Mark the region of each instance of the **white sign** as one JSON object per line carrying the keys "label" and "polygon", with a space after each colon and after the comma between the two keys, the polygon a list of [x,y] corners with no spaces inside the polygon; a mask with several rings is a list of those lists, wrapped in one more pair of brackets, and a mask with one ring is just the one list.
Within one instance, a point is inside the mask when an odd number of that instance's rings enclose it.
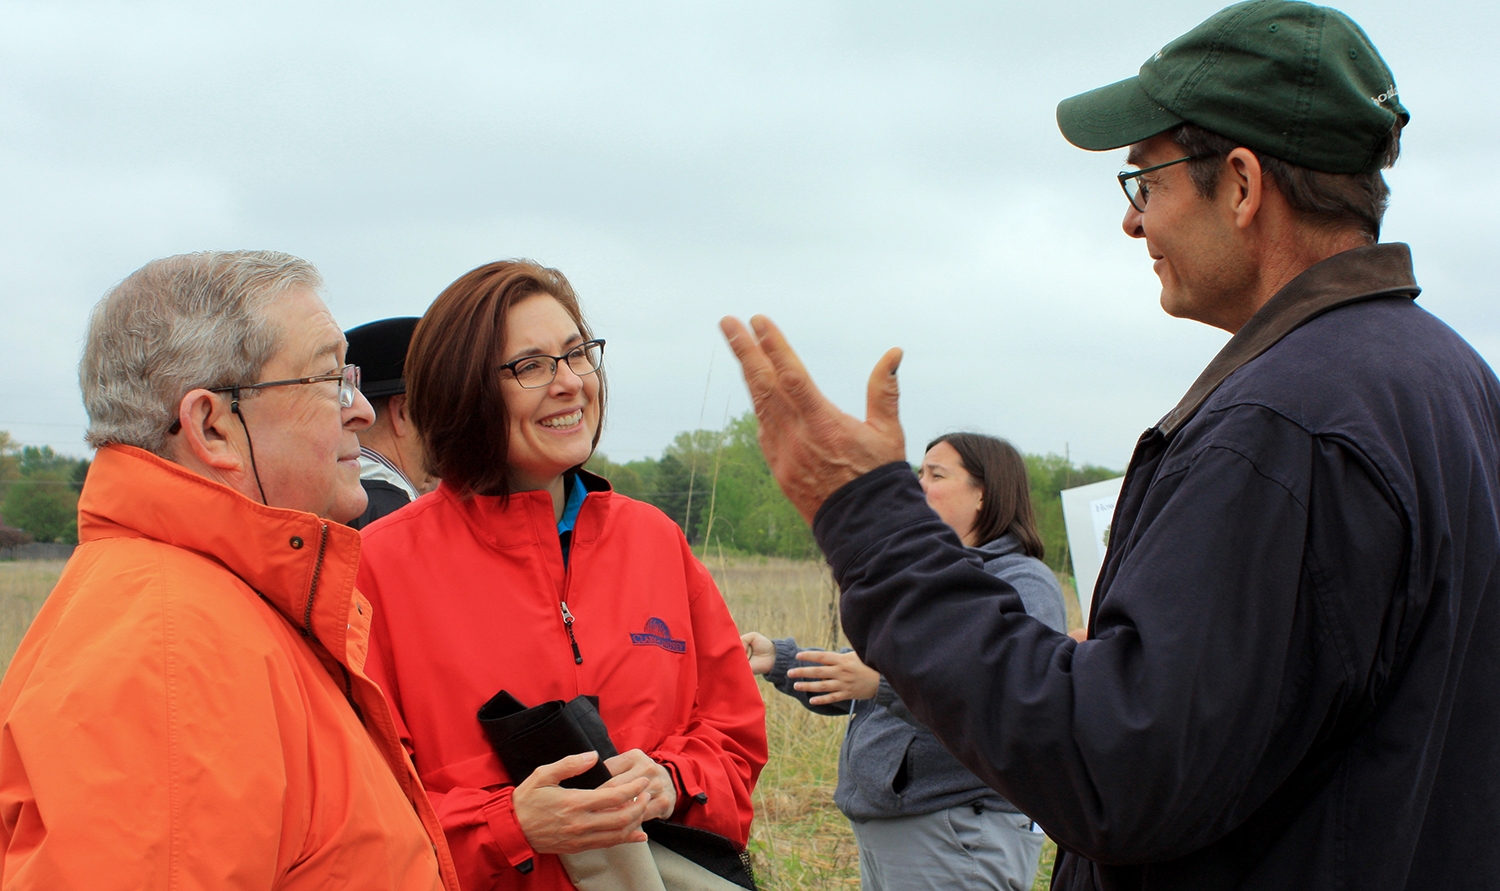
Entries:
{"label": "white sign", "polygon": [[1078,597],[1085,625],[1090,614],[1093,594],[1108,546],[1110,526],[1115,506],[1123,481],[1123,477],[1061,491],[1064,518]]}

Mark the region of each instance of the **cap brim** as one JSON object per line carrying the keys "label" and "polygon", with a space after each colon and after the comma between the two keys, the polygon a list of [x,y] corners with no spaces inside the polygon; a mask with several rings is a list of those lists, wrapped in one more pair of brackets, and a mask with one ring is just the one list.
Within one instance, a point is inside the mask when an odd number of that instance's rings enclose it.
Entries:
{"label": "cap brim", "polygon": [[363,382],[360,389],[367,398],[378,398],[406,393],[405,381],[401,379],[370,382]]}
{"label": "cap brim", "polygon": [[1130,145],[1147,139],[1183,123],[1184,119],[1166,109],[1145,93],[1136,77],[1132,77],[1064,100],[1057,107],[1057,123],[1064,137],[1075,146],[1089,151],[1105,151]]}

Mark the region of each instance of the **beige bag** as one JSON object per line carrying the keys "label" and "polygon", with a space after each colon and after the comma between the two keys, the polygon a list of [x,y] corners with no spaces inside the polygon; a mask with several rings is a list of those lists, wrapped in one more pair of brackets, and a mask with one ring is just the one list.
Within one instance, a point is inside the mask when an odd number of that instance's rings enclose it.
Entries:
{"label": "beige bag", "polygon": [[581,891],[744,891],[740,887],[653,841],[632,843],[573,854],[559,855],[570,880]]}

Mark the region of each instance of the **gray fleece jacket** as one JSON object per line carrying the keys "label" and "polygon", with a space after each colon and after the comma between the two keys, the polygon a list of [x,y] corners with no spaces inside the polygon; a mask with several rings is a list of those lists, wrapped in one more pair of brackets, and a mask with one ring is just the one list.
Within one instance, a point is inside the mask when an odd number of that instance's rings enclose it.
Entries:
{"label": "gray fleece jacket", "polygon": [[[943,749],[932,733],[916,721],[882,676],[876,698],[815,707],[807,702],[813,694],[796,691],[786,673],[793,667],[815,665],[795,659],[801,649],[793,638],[775,639],[776,661],[766,680],[816,713],[851,717],[840,755],[835,803],[848,818],[858,821],[929,813],[962,804],[978,805],[990,810],[1017,811],[1015,807],[988,787]],[[970,551],[990,573],[1012,585],[1021,596],[1027,614],[1058,631],[1065,630],[1066,622],[1061,590],[1051,570],[1041,561],[1025,555],[1017,538],[1008,534]]]}

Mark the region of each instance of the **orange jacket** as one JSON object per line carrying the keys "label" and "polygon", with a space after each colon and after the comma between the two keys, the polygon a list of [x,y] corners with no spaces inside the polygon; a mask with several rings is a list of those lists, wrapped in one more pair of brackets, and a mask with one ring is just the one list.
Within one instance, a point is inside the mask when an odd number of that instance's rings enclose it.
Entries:
{"label": "orange jacket", "polygon": [[140,449],[113,446],[100,449],[80,499],[80,546],[22,642],[0,686],[0,887],[7,889],[295,889],[326,888],[458,890],[456,874],[433,810],[396,736],[385,697],[363,672],[371,608],[353,586],[360,548],[358,532],[303,512],[267,507]]}

